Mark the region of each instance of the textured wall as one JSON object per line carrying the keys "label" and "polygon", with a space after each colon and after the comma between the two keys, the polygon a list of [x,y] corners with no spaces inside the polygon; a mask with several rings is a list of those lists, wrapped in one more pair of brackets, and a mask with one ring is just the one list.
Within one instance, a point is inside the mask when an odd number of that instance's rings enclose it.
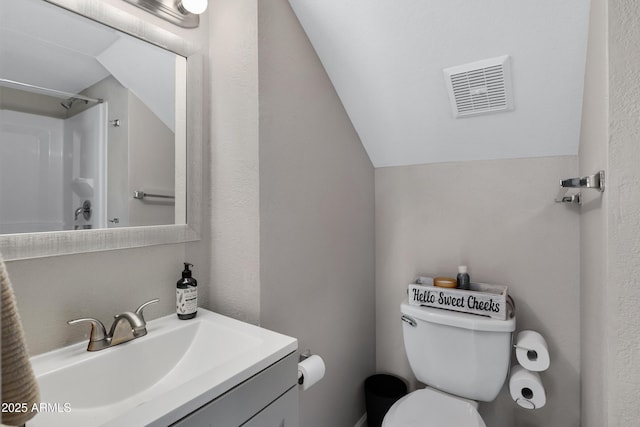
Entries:
{"label": "textured wall", "polygon": [[209,5],[210,29],[210,60],[211,86],[210,90],[211,146],[210,192],[212,253],[209,271],[211,282],[211,307],[218,312],[253,323],[260,323],[259,190],[258,143],[258,95],[257,4],[255,0],[212,0]]}
{"label": "textured wall", "polygon": [[399,307],[406,294],[406,285],[419,274],[455,275],[459,264],[468,264],[472,281],[507,284],[517,304],[517,330],[535,329],[546,337],[552,358],[551,368],[541,374],[547,393],[547,405],[540,410],[530,411],[516,406],[505,388],[494,403],[481,403],[480,410],[487,425],[493,427],[533,426],[580,427],[580,362],[579,343],[580,327],[579,252],[579,212],[572,207],[554,203],[559,179],[577,174],[577,156],[527,159],[480,161],[376,169],[376,361],[378,370],[393,372],[415,382],[404,353]]}
{"label": "textured wall", "polygon": [[300,394],[300,427],[352,427],[365,411],[363,381],[375,370],[374,265],[374,170],[322,66],[286,0],[259,2],[260,128],[260,162],[261,320],[263,326],[298,337],[301,351],[309,349],[323,357],[327,366],[326,377],[314,387]]}
{"label": "textured wall", "polygon": [[640,315],[638,309],[640,301],[640,238],[640,167],[640,145],[638,141],[640,134],[640,50],[637,45],[640,38],[640,8],[635,0],[609,0],[609,104],[610,126],[608,183],[607,190],[610,205],[608,211],[607,314],[609,322],[606,334],[609,340],[608,365],[608,427],[636,426],[640,417],[640,409],[636,397],[640,389],[640,372],[637,361],[640,356]]}

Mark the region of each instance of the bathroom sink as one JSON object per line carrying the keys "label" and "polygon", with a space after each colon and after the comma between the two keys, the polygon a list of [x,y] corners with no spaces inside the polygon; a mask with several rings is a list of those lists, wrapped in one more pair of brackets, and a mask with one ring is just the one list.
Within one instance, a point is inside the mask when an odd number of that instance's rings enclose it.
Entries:
{"label": "bathroom sink", "polygon": [[196,319],[180,320],[173,314],[147,323],[147,336],[110,348],[95,352],[86,352],[86,341],[31,358],[40,389],[42,410],[28,423],[28,427],[51,426],[166,426],[180,419],[296,350],[298,340],[199,308]]}

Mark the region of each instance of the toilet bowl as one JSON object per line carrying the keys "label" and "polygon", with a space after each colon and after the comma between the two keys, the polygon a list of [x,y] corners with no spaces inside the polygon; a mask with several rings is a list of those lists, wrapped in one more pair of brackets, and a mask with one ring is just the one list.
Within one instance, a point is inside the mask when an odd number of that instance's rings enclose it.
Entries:
{"label": "toilet bowl", "polygon": [[477,411],[477,403],[472,401],[446,394],[430,388],[425,388],[411,393],[397,401],[388,411],[381,427],[487,427]]}

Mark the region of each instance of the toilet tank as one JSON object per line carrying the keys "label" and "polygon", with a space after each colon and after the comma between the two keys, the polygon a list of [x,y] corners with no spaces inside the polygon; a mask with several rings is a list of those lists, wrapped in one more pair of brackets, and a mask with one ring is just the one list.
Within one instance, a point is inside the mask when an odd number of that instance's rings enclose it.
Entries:
{"label": "toilet tank", "polygon": [[515,329],[515,316],[504,320],[428,307],[414,306],[404,302],[401,306],[405,350],[412,370],[417,379],[429,386],[454,395],[478,401],[494,401],[501,389],[509,371],[512,341],[512,334]]}

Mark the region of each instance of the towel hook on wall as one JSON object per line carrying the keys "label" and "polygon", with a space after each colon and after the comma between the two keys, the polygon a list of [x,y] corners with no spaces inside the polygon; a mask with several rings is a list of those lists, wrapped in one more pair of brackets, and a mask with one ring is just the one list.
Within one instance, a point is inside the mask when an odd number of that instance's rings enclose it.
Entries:
{"label": "towel hook on wall", "polygon": [[560,191],[554,201],[558,203],[570,203],[581,204],[582,200],[581,193],[579,192],[571,195],[567,195],[568,190],[572,188],[586,188],[595,189],[601,192],[604,192],[605,186],[605,174],[604,170],[601,170],[592,175],[561,180],[560,185]]}

